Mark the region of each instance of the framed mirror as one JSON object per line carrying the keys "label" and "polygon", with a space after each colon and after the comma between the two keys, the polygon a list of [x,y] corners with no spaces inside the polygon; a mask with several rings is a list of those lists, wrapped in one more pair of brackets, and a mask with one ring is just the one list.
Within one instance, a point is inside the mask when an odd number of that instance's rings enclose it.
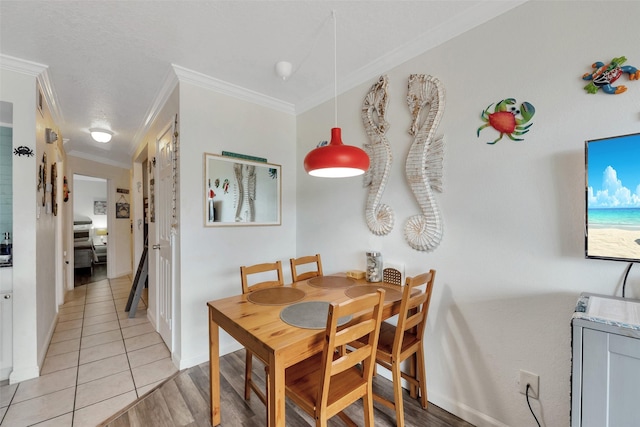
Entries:
{"label": "framed mirror", "polygon": [[268,225],[281,225],[281,165],[247,159],[204,153],[204,212],[205,226],[245,226]]}

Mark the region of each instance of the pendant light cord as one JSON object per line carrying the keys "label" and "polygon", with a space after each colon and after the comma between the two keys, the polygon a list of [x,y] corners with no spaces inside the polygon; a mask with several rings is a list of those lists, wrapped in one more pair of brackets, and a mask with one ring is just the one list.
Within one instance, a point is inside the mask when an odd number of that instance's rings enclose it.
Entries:
{"label": "pendant light cord", "polygon": [[338,121],[337,104],[338,106],[337,97],[337,92],[338,94],[337,85],[337,28],[336,11],[332,10],[333,21],[334,27],[334,121],[335,125],[334,127],[338,128]]}

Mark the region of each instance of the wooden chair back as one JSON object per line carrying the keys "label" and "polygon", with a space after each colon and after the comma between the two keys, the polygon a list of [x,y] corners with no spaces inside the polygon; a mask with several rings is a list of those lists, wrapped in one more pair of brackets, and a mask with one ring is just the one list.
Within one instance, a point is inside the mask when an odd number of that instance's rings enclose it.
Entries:
{"label": "wooden chair back", "polygon": [[[284,285],[283,273],[281,261],[277,261],[273,263],[265,263],[248,266],[241,266],[240,269],[243,294],[262,289]],[[267,274],[271,272],[275,273],[275,280],[264,280],[250,284],[249,276],[261,274],[260,278],[262,279],[269,276],[273,277],[273,274]]]}
{"label": "wooden chair back", "polygon": [[[407,357],[401,357],[401,353],[408,350],[403,340],[419,341],[422,346],[422,340],[426,323],[435,277],[435,269],[428,272],[412,277],[408,277],[403,290],[403,294],[394,340],[392,353],[395,360],[403,360]],[[415,293],[416,288],[426,284],[425,292]]]}
{"label": "wooden chair back", "polygon": [[[312,256],[305,256],[297,258],[291,258],[290,261],[292,278],[293,282],[310,279],[314,277],[323,276],[322,263],[320,253]],[[298,273],[298,267],[303,266],[303,270],[308,270]],[[315,264],[315,267],[309,267],[310,264]],[[316,268],[310,271],[309,268]]]}
{"label": "wooden chair back", "polygon": [[[330,303],[325,334],[325,345],[321,355],[316,355],[288,369],[286,374],[287,396],[318,421],[316,425],[326,426],[329,418],[337,415],[349,425],[356,425],[343,411],[347,406],[364,397],[365,426],[373,426],[373,403],[372,378],[377,344],[382,316],[384,300],[384,290],[380,289],[374,294],[368,294],[340,303]],[[347,353],[339,352],[345,345],[357,339],[367,340],[368,344]],[[338,319],[352,314],[356,319],[341,327],[337,325]]]}
{"label": "wooden chair back", "polygon": [[[250,266],[241,266],[240,269],[243,294],[245,294],[262,289],[280,286],[284,285],[283,273],[281,261],[277,261],[272,263],[263,263]],[[268,406],[268,392],[263,392],[252,379],[253,353],[246,349],[245,364],[245,399],[250,400],[250,392],[252,389],[264,404]],[[269,368],[266,360],[261,360],[265,366],[265,376],[268,383],[269,372]],[[256,282],[254,280],[250,280],[249,275],[252,279],[261,280]],[[262,280],[268,278],[272,280]]]}

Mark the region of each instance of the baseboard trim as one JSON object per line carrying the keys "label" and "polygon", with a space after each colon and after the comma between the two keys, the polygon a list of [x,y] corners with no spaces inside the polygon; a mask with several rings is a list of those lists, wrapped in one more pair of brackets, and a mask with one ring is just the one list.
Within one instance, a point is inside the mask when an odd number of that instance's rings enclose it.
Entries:
{"label": "baseboard trim", "polygon": [[21,382],[27,380],[39,377],[39,366],[32,366],[34,367],[25,368],[18,370],[14,369],[9,376],[9,384],[13,384]]}
{"label": "baseboard trim", "polygon": [[[44,364],[44,361],[54,332],[58,322],[58,312],[56,312],[52,323],[49,331],[48,332],[42,347],[38,355],[38,363],[41,368]],[[59,311],[59,306],[58,309]]]}
{"label": "baseboard trim", "polygon": [[511,427],[499,421],[490,416],[483,413],[460,402],[455,401],[449,398],[431,390],[428,390],[428,395],[429,401],[439,407],[478,427]]}

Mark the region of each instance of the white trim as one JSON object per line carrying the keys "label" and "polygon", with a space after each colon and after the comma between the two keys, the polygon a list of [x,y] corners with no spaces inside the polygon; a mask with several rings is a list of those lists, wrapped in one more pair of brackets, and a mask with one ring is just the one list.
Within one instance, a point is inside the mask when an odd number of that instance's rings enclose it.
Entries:
{"label": "white trim", "polygon": [[47,65],[42,64],[7,55],[0,54],[0,68],[19,73],[35,77],[42,92],[49,109],[51,115],[54,122],[58,124],[63,123],[64,119],[57,100],[57,96],[50,79]]}
{"label": "white trim", "polygon": [[[338,95],[346,92],[368,81],[377,80],[379,76],[424,53],[504,13],[529,1],[525,0],[499,1],[486,0],[480,2],[475,6],[453,20],[444,22],[427,32],[421,35],[411,42],[404,45],[351,73],[340,81],[337,91]],[[300,114],[334,98],[334,90],[332,86],[319,91],[295,105],[296,114]]]}
{"label": "white trim", "polygon": [[64,118],[61,110],[59,106],[58,99],[52,83],[50,79],[47,66],[37,77],[37,80],[49,109],[49,111],[53,120],[59,127],[61,123],[64,123]]}
{"label": "white trim", "polygon": [[39,377],[39,368],[37,365],[35,366],[18,370],[14,369],[11,373],[9,377],[9,384],[13,384],[21,382],[27,380]]}
{"label": "white trim", "polygon": [[249,102],[264,106],[268,108],[288,114],[295,115],[295,107],[293,104],[232,84],[180,66],[175,64],[171,64],[179,81],[192,84],[197,86]]}
{"label": "white trim", "polygon": [[428,392],[430,402],[447,411],[472,424],[477,427],[510,427],[510,426],[501,422],[462,403],[453,400],[429,389]]}
{"label": "white trim", "polygon": [[[49,330],[45,339],[45,344],[42,346],[38,355],[38,362],[39,366],[43,366],[48,349],[51,343],[51,340],[58,322],[58,311],[60,307],[57,306],[56,313]],[[15,332],[15,327],[14,330]]]}
{"label": "white trim", "polygon": [[131,165],[128,163],[123,163],[109,159],[99,156],[88,154],[84,152],[73,150],[67,152],[67,156],[70,156],[109,165],[125,169],[130,169]]}
{"label": "white trim", "polygon": [[0,54],[0,68],[36,77],[47,69],[46,65],[34,62],[3,54]]}
{"label": "white trim", "polygon": [[151,106],[145,115],[145,119],[143,125],[138,130],[132,140],[132,143],[129,150],[129,154],[133,156],[142,142],[142,138],[147,134],[155,120],[177,85],[178,85],[179,81],[172,67],[170,68],[166,75],[160,90],[156,96]]}

